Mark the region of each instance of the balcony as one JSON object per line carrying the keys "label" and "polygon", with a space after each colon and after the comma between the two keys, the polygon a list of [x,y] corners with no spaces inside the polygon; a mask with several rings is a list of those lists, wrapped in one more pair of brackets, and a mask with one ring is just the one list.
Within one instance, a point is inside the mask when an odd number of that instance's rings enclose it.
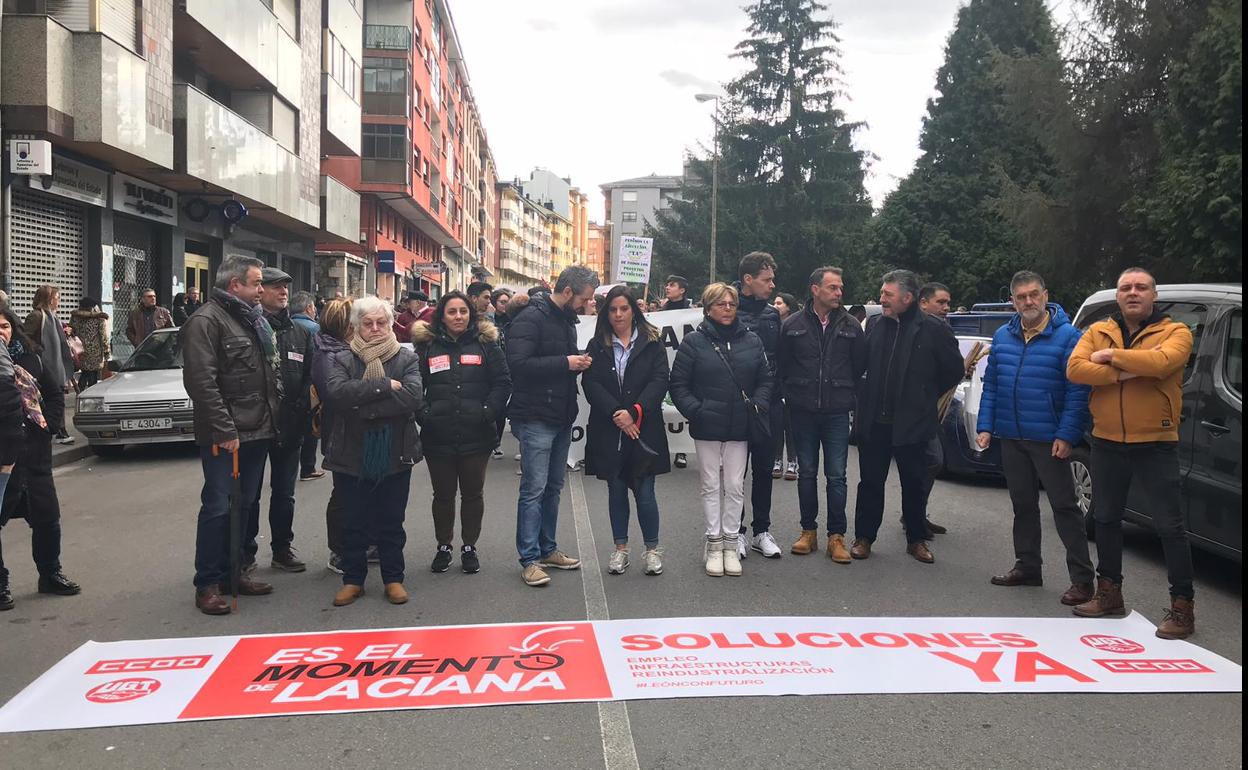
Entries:
{"label": "balcony", "polygon": [[320,179],[321,230],[350,244],[357,244],[360,230],[360,195],[331,176],[322,175]]}
{"label": "balcony", "polygon": [[340,85],[327,74],[322,74],[322,154],[347,155],[359,156],[361,151],[361,108]]}
{"label": "balcony", "polygon": [[365,24],[364,29],[364,40],[363,47],[366,49],[408,51],[411,47],[411,29],[405,26],[395,25],[373,25]]}
{"label": "balcony", "polygon": [[429,204],[430,210],[436,214],[440,212],[441,208],[441,202],[437,195],[431,191],[429,197]]}
{"label": "balcony", "polygon": [[409,165],[403,160],[372,158],[361,158],[361,180],[367,184],[383,184],[410,185],[411,181]]}
{"label": "balcony", "polygon": [[261,87],[255,76],[275,88],[280,95],[296,109],[301,108],[302,55],[299,44],[278,22],[277,18],[264,0],[180,0],[175,5],[174,50],[191,52],[197,66],[224,83],[240,89]]}
{"label": "balcony", "polygon": [[247,199],[312,227],[320,226],[319,201],[303,199],[300,194],[299,157],[282,147],[270,136],[234,112],[188,84],[174,84],[175,147],[174,156],[176,170]]}
{"label": "balcony", "polygon": [[363,112],[370,115],[382,115],[408,117],[410,111],[410,97],[405,93],[383,92],[372,92],[366,91],[364,95]]}

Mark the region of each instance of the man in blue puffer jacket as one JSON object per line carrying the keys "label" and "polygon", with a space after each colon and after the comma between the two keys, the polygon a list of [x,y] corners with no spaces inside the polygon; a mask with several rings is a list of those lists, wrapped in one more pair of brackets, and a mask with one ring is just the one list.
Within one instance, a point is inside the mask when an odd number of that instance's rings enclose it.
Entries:
{"label": "man in blue puffer jacket", "polygon": [[1067,362],[1081,335],[1059,304],[1050,303],[1042,276],[1030,271],[1018,271],[1011,280],[1012,302],[1018,314],[995,333],[983,381],[983,391],[978,418],[977,446],[986,450],[994,435],[1002,441],[1002,459],[1014,513],[1013,534],[1016,563],[1006,574],[991,577],[992,584],[1002,586],[1042,586],[1041,527],[1039,504],[1039,484],[1043,484],[1053,511],[1058,534],[1064,544],[1071,585],[1060,600],[1069,607],[1091,599],[1094,573],[1068,460],[1072,446],[1081,440],[1090,420],[1088,405],[1089,388],[1069,382],[1066,375]]}

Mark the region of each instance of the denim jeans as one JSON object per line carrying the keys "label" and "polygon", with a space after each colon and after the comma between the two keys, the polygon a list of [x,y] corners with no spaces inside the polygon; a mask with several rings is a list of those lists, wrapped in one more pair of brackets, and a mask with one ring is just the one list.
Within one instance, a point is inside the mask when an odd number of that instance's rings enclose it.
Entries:
{"label": "denim jeans", "polygon": [[[636,503],[637,515],[646,549],[656,548],[659,541],[659,513],[655,490],[655,476],[651,475],[641,479],[633,492],[633,497]],[[614,542],[617,546],[627,544],[629,535],[629,524],[630,514],[628,482],[622,478],[617,477],[608,481],[608,494],[609,514]]]}
{"label": "denim jeans", "polygon": [[810,412],[794,407],[792,411],[794,439],[797,447],[799,471],[798,492],[802,530],[817,530],[818,497],[817,484],[819,452],[822,448],[827,508],[827,534],[845,534],[847,527],[846,505],[847,501],[847,464],[850,428],[849,412],[822,413]]}
{"label": "denim jeans", "polygon": [[[270,497],[268,515],[270,527],[270,541],[272,552],[278,554],[286,551],[293,541],[293,523],[295,504],[295,488],[299,471],[300,446],[279,446],[275,442],[270,445],[267,456],[270,466]],[[244,537],[244,551],[250,561],[254,560],[258,550],[256,539],[259,532],[261,497],[263,489],[261,484],[256,490],[247,509],[247,521]],[[265,459],[260,460],[260,471],[263,475]]]}
{"label": "denim jeans", "polygon": [[300,450],[300,476],[309,476],[317,470],[318,450],[321,441],[313,432],[313,420],[311,415],[308,415]]}
{"label": "denim jeans", "polygon": [[[214,457],[210,448],[200,446],[200,453],[204,479],[197,525],[194,584],[198,589],[229,582],[230,498],[232,490],[232,459],[230,453],[223,451]],[[270,443],[267,439],[242,443],[238,449],[241,487],[240,516],[247,516],[247,502],[256,498],[263,481],[264,463]]]}
{"label": "denim jeans", "polygon": [[928,465],[928,442],[893,444],[893,426],[889,424],[875,424],[869,437],[864,437],[858,445],[860,480],[857,491],[855,521],[855,538],[875,542],[882,521],[885,498],[885,485],[891,464],[896,461],[901,484],[903,521],[908,544],[922,543],[926,528],[926,497],[924,484]]}
{"label": "denim jeans", "polygon": [[517,509],[517,525],[516,544],[521,566],[528,566],[553,553],[557,549],[556,536],[559,502],[566,475],[566,464],[571,442],[571,426],[533,421],[520,421],[512,420],[512,432],[520,442],[521,462],[521,477]]}
{"label": "denim jeans", "polygon": [[411,467],[379,480],[367,480],[338,472],[334,473],[335,489],[341,492],[344,508],[344,527],[345,543],[340,554],[344,585],[364,585],[368,569],[366,552],[371,541],[377,546],[383,583],[403,583],[405,567],[403,550],[406,543],[404,523],[411,482]]}
{"label": "denim jeans", "polygon": [[[770,431],[769,437],[761,441],[749,443],[749,461],[751,477],[750,497],[752,513],[751,527],[755,536],[769,531],[771,522],[770,518],[774,480],[772,476],[773,465],[776,458],[776,448],[774,437],[782,432],[784,423],[782,402],[778,399],[772,402],[768,416]],[[740,533],[744,534],[746,530],[743,506]]]}

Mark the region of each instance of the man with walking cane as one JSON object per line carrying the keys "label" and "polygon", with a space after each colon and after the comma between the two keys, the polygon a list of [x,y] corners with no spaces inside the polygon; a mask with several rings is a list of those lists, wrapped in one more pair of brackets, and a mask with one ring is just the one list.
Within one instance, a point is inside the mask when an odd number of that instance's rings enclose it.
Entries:
{"label": "man with walking cane", "polygon": [[195,565],[196,608],[208,615],[230,614],[231,606],[222,596],[222,589],[246,596],[272,593],[272,586],[239,574],[241,554],[241,504],[258,495],[282,391],[276,338],[259,305],[263,263],[255,258],[234,255],[224,258],[207,301],[181,328],[184,384],[194,406],[195,439],[200,451],[204,480],[197,526]]}

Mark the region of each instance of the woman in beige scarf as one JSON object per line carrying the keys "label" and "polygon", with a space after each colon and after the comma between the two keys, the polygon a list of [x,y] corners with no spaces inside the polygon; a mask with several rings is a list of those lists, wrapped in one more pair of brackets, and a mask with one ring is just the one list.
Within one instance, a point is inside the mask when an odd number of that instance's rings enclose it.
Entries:
{"label": "woman in beige scarf", "polygon": [[403,526],[412,468],[422,457],[415,417],[422,405],[422,389],[418,356],[398,342],[393,332],[393,312],[388,304],[374,296],[357,300],[351,308],[352,337],[349,350],[338,352],[330,359],[326,382],[325,402],[336,414],[323,466],[334,473],[335,489],[342,489],[345,508],[345,541],[340,561],[343,572],[343,586],[334,597],[334,606],[347,606],[363,595],[367,570],[366,550],[371,539],[377,546],[386,597],[393,604],[404,604],[409,597],[403,586],[405,531]]}

